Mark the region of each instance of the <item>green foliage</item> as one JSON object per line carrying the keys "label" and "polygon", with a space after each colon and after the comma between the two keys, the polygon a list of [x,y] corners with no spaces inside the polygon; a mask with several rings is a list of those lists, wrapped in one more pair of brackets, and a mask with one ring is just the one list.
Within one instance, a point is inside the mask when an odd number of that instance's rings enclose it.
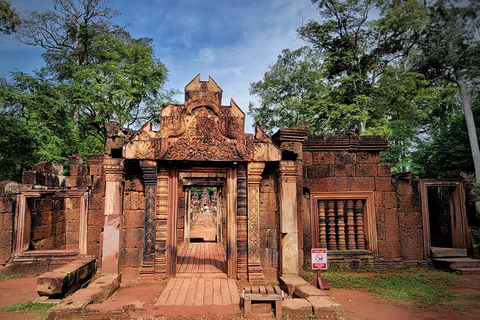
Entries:
{"label": "green foliage", "polygon": [[5,34],[10,34],[15,31],[16,27],[20,24],[20,20],[18,15],[15,11],[15,9],[10,7],[11,5],[8,1],[4,0],[0,0],[0,32],[4,33]]}
{"label": "green foliage", "polygon": [[24,275],[12,274],[8,275],[2,274],[0,272],[0,280],[7,280],[11,279],[20,278],[24,277]]}
{"label": "green foliage", "polygon": [[55,305],[53,304],[46,304],[35,302],[33,302],[29,301],[31,302],[22,303],[18,303],[13,305],[9,307],[5,307],[1,309],[4,312],[25,313],[35,313],[39,314],[43,317],[46,317],[51,308]]}
{"label": "green foliage", "polygon": [[338,271],[330,271],[322,273],[322,277],[328,282],[332,283],[333,288],[361,289],[378,294],[387,299],[391,298],[399,300],[412,302],[422,307],[437,305],[453,300],[454,295],[447,290],[448,285],[452,283],[456,275],[451,273],[436,271],[409,270],[402,272],[374,273],[357,273]]}
{"label": "green foliage", "polygon": [[4,79],[0,82],[0,116],[4,124],[0,129],[0,162],[5,169],[0,174],[0,180],[8,180],[21,181],[21,171],[30,169],[38,161],[51,161],[68,166],[68,156],[78,153],[86,155],[100,151],[104,148],[95,149],[89,144],[87,154],[84,149],[85,142],[81,142],[76,125],[71,106],[65,102],[58,87],[47,80],[40,74],[33,76],[20,72],[13,72],[10,80]]}

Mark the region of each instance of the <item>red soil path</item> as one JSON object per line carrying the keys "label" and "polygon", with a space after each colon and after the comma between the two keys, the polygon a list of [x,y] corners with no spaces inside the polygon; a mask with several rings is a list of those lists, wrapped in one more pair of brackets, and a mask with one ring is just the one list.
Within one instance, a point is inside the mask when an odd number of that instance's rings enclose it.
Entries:
{"label": "red soil path", "polygon": [[[421,309],[410,303],[402,303],[395,301],[381,299],[367,292],[341,289],[329,291],[339,301],[347,312],[350,319],[381,320],[405,320],[412,319],[425,320],[458,319],[467,320],[480,319],[480,275],[465,275],[456,277],[455,283],[452,289],[459,297],[470,297],[470,299],[458,299],[452,302],[458,305],[463,305],[460,312],[449,305],[440,306]],[[106,302],[100,305],[92,305],[91,309],[104,310],[112,310],[126,307],[132,310],[131,315],[136,318],[143,317],[155,317],[159,319],[173,319],[169,317],[162,317],[155,308],[154,302],[165,285],[165,282],[148,286],[123,284],[120,290]],[[23,302],[31,301],[37,298],[35,278],[18,278],[20,279],[0,280],[0,308]],[[36,319],[40,316],[34,314],[20,314],[0,312],[0,319]],[[226,316],[204,315],[187,317],[191,319],[242,319],[241,315]],[[272,319],[271,315],[256,315],[252,319]],[[132,311],[137,308],[141,310]]]}

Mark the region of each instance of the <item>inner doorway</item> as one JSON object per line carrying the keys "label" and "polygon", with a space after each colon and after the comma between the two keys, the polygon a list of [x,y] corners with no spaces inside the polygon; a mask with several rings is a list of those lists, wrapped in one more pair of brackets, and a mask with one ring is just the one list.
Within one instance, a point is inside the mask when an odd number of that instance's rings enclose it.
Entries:
{"label": "inner doorway", "polygon": [[179,187],[179,196],[177,234],[177,275],[184,276],[191,274],[210,274],[227,277],[226,229],[227,211],[225,186],[226,174],[221,172],[211,173],[203,173],[197,172],[189,177],[182,178]]}
{"label": "inner doorway", "polygon": [[462,182],[457,181],[422,180],[421,183],[422,213],[424,226],[424,234],[425,256],[427,259],[431,254],[431,248],[452,248],[463,249],[467,248],[468,239],[465,203],[465,196]]}

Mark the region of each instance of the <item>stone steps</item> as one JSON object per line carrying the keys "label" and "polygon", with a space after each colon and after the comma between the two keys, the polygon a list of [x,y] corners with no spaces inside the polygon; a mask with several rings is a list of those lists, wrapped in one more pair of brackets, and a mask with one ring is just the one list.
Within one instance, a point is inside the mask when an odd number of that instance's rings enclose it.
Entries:
{"label": "stone steps", "polygon": [[433,259],[440,258],[448,258],[463,257],[467,257],[467,249],[453,248],[448,248],[432,247],[431,250],[432,257]]}
{"label": "stone steps", "polygon": [[467,257],[467,249],[451,248],[444,248],[432,247],[431,251],[432,255],[432,261],[435,267],[439,269],[445,269],[459,272],[462,274],[480,274],[480,259],[472,259]]}

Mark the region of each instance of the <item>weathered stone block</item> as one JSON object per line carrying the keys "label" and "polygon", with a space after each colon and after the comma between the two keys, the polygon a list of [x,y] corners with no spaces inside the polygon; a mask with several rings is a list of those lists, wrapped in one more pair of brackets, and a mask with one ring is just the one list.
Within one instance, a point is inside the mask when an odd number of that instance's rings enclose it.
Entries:
{"label": "weathered stone block", "polygon": [[277,212],[269,211],[261,211],[260,214],[260,226],[259,224],[260,229],[265,229],[263,230],[269,229],[273,229],[277,228],[279,224]]}
{"label": "weathered stone block", "polygon": [[70,167],[70,176],[75,176],[88,175],[89,173],[89,169],[87,165],[81,164],[71,164]]}
{"label": "weathered stone block", "polygon": [[259,196],[260,204],[260,208],[267,211],[278,211],[279,209],[279,205],[278,200],[276,194],[272,193],[260,193]]}
{"label": "weathered stone block", "polygon": [[376,163],[376,164],[380,163],[380,158],[379,153],[362,152],[358,152],[357,154],[356,152],[356,162],[359,163]]}
{"label": "weathered stone block", "polygon": [[360,177],[376,177],[377,175],[377,164],[371,163],[357,163],[355,166],[355,176]]}
{"label": "weathered stone block", "polygon": [[0,230],[4,230],[8,231],[13,230],[14,216],[14,214],[12,213],[3,213],[1,214],[0,215]]}
{"label": "weathered stone block", "polygon": [[423,233],[422,229],[414,229],[410,229],[402,230],[401,235],[402,251],[402,255],[404,259],[412,261],[417,260],[421,260],[424,258],[423,237]]}
{"label": "weathered stone block", "polygon": [[326,178],[310,179],[311,178],[304,180],[305,187],[309,189],[312,192],[327,192],[328,190],[326,183]]}
{"label": "weathered stone block", "polygon": [[103,209],[104,207],[104,202],[105,200],[103,195],[99,194],[93,194],[89,195],[89,210],[92,209]]}
{"label": "weathered stone block", "polygon": [[338,163],[334,165],[331,165],[331,174],[336,177],[353,177],[355,174],[355,168],[353,164],[348,164]]}
{"label": "weathered stone block", "polygon": [[328,296],[328,294],[321,290],[317,288],[310,285],[298,285],[297,287],[296,285],[292,296],[294,297],[301,298],[307,298],[313,296]]}
{"label": "weathered stone block", "polygon": [[[400,196],[399,198],[399,202],[398,211],[401,212],[407,212],[416,211],[420,209],[420,207],[416,208],[415,203],[412,198],[412,196]],[[421,203],[418,204],[421,205]]]}
{"label": "weathered stone block", "polygon": [[142,228],[144,225],[145,216],[145,212],[142,210],[124,210],[124,216],[123,214],[124,222],[124,227],[127,228]]}
{"label": "weathered stone block", "polygon": [[347,178],[345,177],[332,177],[328,178],[325,178],[326,186],[326,188],[328,192],[341,191],[347,191],[349,190],[349,186],[347,186]]}
{"label": "weathered stone block", "polygon": [[398,194],[401,195],[411,195],[412,193],[412,188],[409,180],[396,180],[396,184],[397,188],[396,189]]}
{"label": "weathered stone block", "polygon": [[351,164],[353,165],[356,161],[356,155],[355,153],[343,152],[335,152],[334,155],[335,156],[334,158],[335,164]]}
{"label": "weathered stone block", "polygon": [[375,182],[373,177],[349,177],[348,180],[348,184],[350,187],[349,191],[374,191],[375,189]]}
{"label": "weathered stone block", "polygon": [[313,164],[316,165],[320,164],[322,165],[335,164],[335,156],[333,152],[314,152],[312,156],[313,156]]}
{"label": "weathered stone block", "polygon": [[313,297],[308,297],[307,301],[311,303],[313,309],[314,315],[316,319],[345,319],[345,312],[342,306],[338,303],[334,297],[327,296],[321,297],[315,296]]}
{"label": "weathered stone block", "polygon": [[395,192],[386,192],[384,193],[383,194],[383,203],[385,207],[386,208],[388,209],[397,208],[397,196]]}
{"label": "weathered stone block", "polygon": [[0,213],[13,213],[15,208],[13,199],[8,197],[0,197]]}
{"label": "weathered stone block", "polygon": [[296,286],[306,285],[306,284],[305,280],[298,276],[281,276],[279,280],[279,284],[282,290],[284,290],[287,294],[291,296],[293,293]]}
{"label": "weathered stone block", "polygon": [[314,166],[309,166],[307,169],[307,174],[309,179],[324,178],[333,176],[333,171],[331,174],[331,165],[312,165]]}
{"label": "weathered stone block", "polygon": [[375,178],[375,190],[378,191],[388,192],[393,191],[392,179],[389,177],[379,177]]}
{"label": "weathered stone block", "polygon": [[391,168],[390,164],[386,163],[379,163],[378,166],[378,176],[381,177],[391,177],[392,173],[391,172]]}
{"label": "weathered stone block", "polygon": [[301,299],[297,298],[295,299],[286,299],[283,301],[282,308],[283,313],[284,313],[288,316],[294,317],[297,318],[307,318],[312,314],[313,314],[312,304],[305,299]]}
{"label": "weathered stone block", "polygon": [[422,223],[422,213],[420,212],[399,212],[399,221],[400,227],[404,229],[415,228],[421,228],[423,224]]}
{"label": "weathered stone block", "polygon": [[124,267],[140,267],[142,263],[143,259],[143,249],[139,248],[125,248],[122,253],[121,258],[120,264]]}
{"label": "weathered stone block", "polygon": [[304,166],[308,166],[313,165],[313,156],[312,152],[305,151],[304,153],[303,151],[303,164]]}

